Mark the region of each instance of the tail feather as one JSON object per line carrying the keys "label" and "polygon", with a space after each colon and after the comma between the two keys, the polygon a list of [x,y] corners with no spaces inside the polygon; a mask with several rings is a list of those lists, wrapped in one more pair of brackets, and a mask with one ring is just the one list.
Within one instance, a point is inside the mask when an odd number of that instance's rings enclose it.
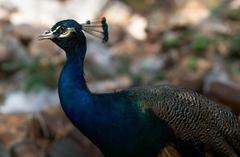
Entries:
{"label": "tail feather", "polygon": [[229,144],[235,151],[235,153],[236,151],[239,157],[240,155],[240,138],[234,137],[230,137],[228,138],[227,139],[227,140]]}
{"label": "tail feather", "polygon": [[237,154],[233,147],[232,146],[231,144],[230,146],[229,140],[221,138],[217,138],[215,141],[211,141],[214,143],[210,144],[214,147],[213,148],[218,155],[218,156],[231,157],[237,157],[240,155],[237,155]]}
{"label": "tail feather", "polygon": [[176,147],[178,151],[182,157],[206,157],[204,152],[203,147],[202,145],[194,145],[193,143],[186,141],[178,140],[176,143]]}

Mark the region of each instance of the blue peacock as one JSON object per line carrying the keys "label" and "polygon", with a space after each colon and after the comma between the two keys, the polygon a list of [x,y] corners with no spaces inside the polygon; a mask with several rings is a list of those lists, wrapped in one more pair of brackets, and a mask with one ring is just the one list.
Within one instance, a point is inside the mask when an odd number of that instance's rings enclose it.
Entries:
{"label": "blue peacock", "polygon": [[104,42],[108,42],[108,26],[105,18],[91,21],[81,24],[71,19],[65,20],[58,22],[48,31],[40,35],[40,39],[49,39],[65,51],[67,59],[60,76],[58,84],[59,95],[62,107],[67,116],[76,127],[100,149],[105,157],[157,157],[157,154],[168,144],[174,143],[182,156],[187,157],[205,156],[202,150],[202,145],[209,145],[219,156],[230,157],[236,157],[240,156],[240,123],[235,115],[226,108],[191,90],[170,85],[136,87],[116,92],[96,94],[91,92],[88,88],[84,76],[84,60],[87,48],[86,38],[83,32],[86,32],[101,38]]}

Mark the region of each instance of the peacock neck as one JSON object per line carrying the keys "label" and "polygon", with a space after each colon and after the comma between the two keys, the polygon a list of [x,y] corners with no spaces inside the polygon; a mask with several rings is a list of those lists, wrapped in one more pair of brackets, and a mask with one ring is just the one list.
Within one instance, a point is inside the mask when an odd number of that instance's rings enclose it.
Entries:
{"label": "peacock neck", "polygon": [[[64,66],[62,73],[64,81],[68,80],[69,85],[73,87],[74,88],[79,88],[79,89],[88,91],[88,90],[84,76],[84,62],[86,51],[86,45],[84,44],[78,44],[78,45],[72,48],[69,48],[65,50],[66,52],[67,60]],[[67,76],[64,76],[65,75]]]}
{"label": "peacock neck", "polygon": [[84,60],[86,52],[86,44],[77,44],[75,47],[66,49],[65,50],[67,56],[67,60],[63,68],[58,84],[58,88],[60,100],[62,105],[64,109],[65,110],[70,112],[75,107],[72,107],[76,104],[75,100],[77,100],[82,103],[79,103],[84,106],[89,104],[89,102],[91,99],[91,94],[87,87],[86,82],[84,76]]}

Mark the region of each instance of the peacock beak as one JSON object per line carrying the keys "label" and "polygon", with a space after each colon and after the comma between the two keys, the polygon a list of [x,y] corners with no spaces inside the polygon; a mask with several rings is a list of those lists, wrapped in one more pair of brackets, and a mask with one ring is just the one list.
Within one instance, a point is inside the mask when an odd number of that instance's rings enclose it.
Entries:
{"label": "peacock beak", "polygon": [[52,39],[55,37],[55,36],[51,30],[50,30],[48,31],[47,31],[42,34],[38,37],[39,40]]}

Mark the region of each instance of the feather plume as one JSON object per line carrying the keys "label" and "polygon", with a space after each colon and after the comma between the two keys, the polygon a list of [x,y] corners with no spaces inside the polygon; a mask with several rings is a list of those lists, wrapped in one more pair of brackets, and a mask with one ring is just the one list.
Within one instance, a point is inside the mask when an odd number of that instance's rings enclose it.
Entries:
{"label": "feather plume", "polygon": [[99,38],[102,39],[103,42],[107,42],[108,40],[108,25],[106,21],[106,19],[104,16],[103,18],[90,20],[87,20],[86,23],[81,24],[82,26],[83,31],[84,31],[89,34]]}

